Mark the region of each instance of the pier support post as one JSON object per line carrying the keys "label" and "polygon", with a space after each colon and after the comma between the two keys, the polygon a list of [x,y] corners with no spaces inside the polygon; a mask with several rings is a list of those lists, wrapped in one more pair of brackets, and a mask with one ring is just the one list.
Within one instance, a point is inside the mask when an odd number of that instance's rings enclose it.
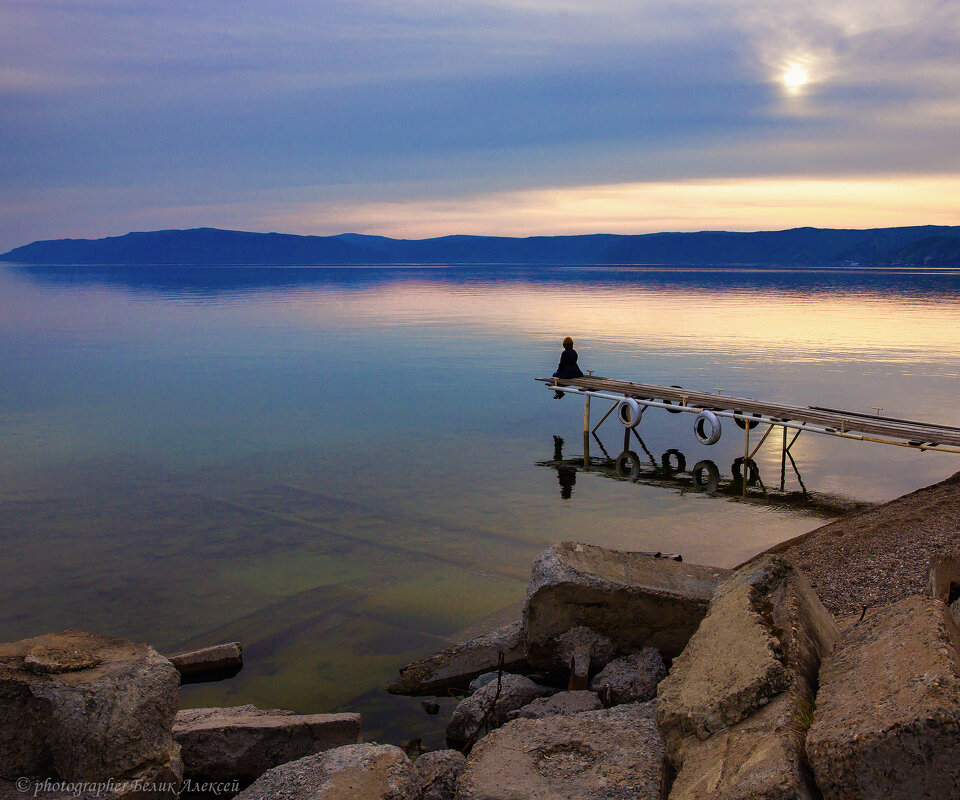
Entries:
{"label": "pier support post", "polygon": [[783,425],[782,432],[783,430],[782,444],[781,471],[780,490],[782,493],[785,489],[785,470],[787,451],[787,427]]}
{"label": "pier support post", "polygon": [[590,408],[591,398],[588,394],[585,398],[584,409],[583,432],[583,465],[586,470],[590,467],[589,441],[590,429]]}

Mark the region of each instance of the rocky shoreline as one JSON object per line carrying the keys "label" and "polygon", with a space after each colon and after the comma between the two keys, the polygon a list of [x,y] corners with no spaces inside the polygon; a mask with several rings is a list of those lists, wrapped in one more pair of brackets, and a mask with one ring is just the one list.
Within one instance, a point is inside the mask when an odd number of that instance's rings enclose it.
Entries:
{"label": "rocky shoreline", "polygon": [[177,710],[181,675],[175,665],[148,646],[74,630],[0,646],[0,797],[166,798],[175,796],[347,800],[634,799],[709,799],[960,798],[960,473],[940,483],[776,546],[732,571],[567,541],[551,547],[536,559],[520,620],[401,668],[390,692],[435,697],[457,689],[462,696],[447,725],[448,750],[421,753],[363,741],[359,714],[302,714],[249,707]]}

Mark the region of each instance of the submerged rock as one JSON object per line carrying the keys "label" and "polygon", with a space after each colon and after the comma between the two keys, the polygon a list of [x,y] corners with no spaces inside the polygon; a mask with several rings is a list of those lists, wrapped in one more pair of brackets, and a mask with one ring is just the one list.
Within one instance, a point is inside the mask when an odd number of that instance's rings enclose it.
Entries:
{"label": "submerged rock", "polygon": [[[480,731],[480,736],[506,722],[509,713],[525,706],[535,699],[550,694],[553,690],[540,686],[524,676],[504,674],[502,678],[499,697],[497,694],[497,680],[487,683],[474,694],[464,699],[456,706],[446,730],[447,741],[452,746],[463,746],[468,740],[483,724],[484,730]],[[495,698],[496,704],[488,715]]]}
{"label": "submerged rock", "polygon": [[590,689],[598,694],[607,706],[625,703],[640,702],[652,699],[656,696],[658,683],[666,676],[667,672],[662,656],[656,648],[645,648],[639,652],[611,661],[590,681]]}
{"label": "submerged rock", "polygon": [[174,726],[174,735],[181,748],[185,776],[197,782],[238,780],[241,789],[271,768],[307,755],[348,744],[356,744],[362,741],[360,714],[328,714],[298,715],[288,710],[261,710],[251,705],[237,707],[188,709],[178,712]]}
{"label": "submerged rock", "polygon": [[960,630],[941,601],[914,595],[891,605],[869,610],[863,620],[845,630],[820,672],[820,685],[812,723],[806,739],[806,751],[825,800],[837,798],[882,798],[944,800],[960,796]]}
{"label": "submerged rock", "polygon": [[117,781],[114,797],[133,791],[133,781],[160,785],[156,792],[140,792],[138,796],[175,796],[182,774],[179,745],[173,739],[172,726],[179,699],[179,675],[169,661],[147,645],[80,631],[68,631],[0,645],[0,778],[14,780],[26,775],[75,781]]}
{"label": "submerged rock", "polygon": [[523,798],[550,800],[660,800],[664,788],[665,770],[663,746],[653,718],[653,703],[622,705],[612,709],[538,719],[516,719],[480,741],[467,760],[466,768],[459,778],[456,800],[516,800]]}
{"label": "submerged rock", "polygon": [[344,746],[286,763],[269,770],[236,797],[240,800],[402,800],[413,766],[402,750],[392,745],[357,744]]}
{"label": "submerged rock", "polygon": [[417,696],[441,694],[452,688],[466,689],[472,680],[482,673],[497,672],[500,652],[504,657],[504,669],[508,671],[525,667],[526,650],[521,635],[520,622],[516,622],[463,643],[458,644],[401,668],[399,678],[387,687],[388,691],[394,694]]}

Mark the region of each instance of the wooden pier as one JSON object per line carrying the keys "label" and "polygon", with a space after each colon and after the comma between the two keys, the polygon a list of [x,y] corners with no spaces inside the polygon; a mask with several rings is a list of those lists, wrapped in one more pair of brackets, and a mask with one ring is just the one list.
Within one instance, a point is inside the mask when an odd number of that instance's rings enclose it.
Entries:
{"label": "wooden pier", "polygon": [[[929,451],[960,453],[960,427],[881,416],[879,407],[871,414],[813,406],[796,406],[707,392],[588,375],[577,379],[537,378],[551,390],[585,397],[584,434],[595,431],[614,411],[625,428],[634,428],[648,408],[660,408],[676,413],[695,413],[694,432],[701,444],[714,444],[721,436],[720,418],[732,419],[745,435],[744,459],[752,459],[774,429],[782,428],[782,450],[786,455],[801,433],[805,432]],[[610,401],[612,405],[597,425],[590,428],[590,398]],[[750,433],[758,424],[767,427],[751,451]],[[788,444],[788,431],[794,431]]]}

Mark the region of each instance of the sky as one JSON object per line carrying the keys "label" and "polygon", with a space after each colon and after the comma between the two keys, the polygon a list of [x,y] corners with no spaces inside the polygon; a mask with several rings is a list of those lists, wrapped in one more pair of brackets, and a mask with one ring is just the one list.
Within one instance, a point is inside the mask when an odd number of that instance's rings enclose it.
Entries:
{"label": "sky", "polygon": [[856,228],[919,224],[960,224],[960,3],[952,0],[458,0],[0,0],[0,252],[40,238],[90,238],[166,228],[211,227],[324,235],[349,231],[412,238],[460,233],[503,235],[778,229],[807,225]]}

